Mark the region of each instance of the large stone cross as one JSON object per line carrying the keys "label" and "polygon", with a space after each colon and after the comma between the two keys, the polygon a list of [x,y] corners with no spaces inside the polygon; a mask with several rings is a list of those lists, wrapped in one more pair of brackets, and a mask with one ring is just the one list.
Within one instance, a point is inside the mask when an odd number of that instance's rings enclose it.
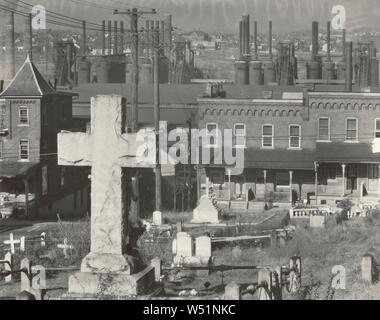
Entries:
{"label": "large stone cross", "polygon": [[[81,275],[75,275],[80,278],[87,273],[87,278],[81,282],[87,283],[89,274],[115,273],[129,276],[133,271],[126,252],[128,237],[127,193],[126,173],[124,168],[151,167],[151,165],[145,165],[136,161],[136,151],[138,147],[135,134],[126,133],[126,108],[120,96],[98,96],[91,99],[91,133],[81,133],[61,132],[58,136],[58,164],[66,166],[91,166],[91,252],[83,261],[81,267]],[[85,289],[84,293],[95,291]]]}

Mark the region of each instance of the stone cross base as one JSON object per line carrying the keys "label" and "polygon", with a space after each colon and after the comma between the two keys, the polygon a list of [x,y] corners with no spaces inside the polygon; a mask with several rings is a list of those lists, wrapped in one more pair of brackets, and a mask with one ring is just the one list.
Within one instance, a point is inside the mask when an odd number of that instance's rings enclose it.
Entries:
{"label": "stone cross base", "polygon": [[69,277],[69,285],[68,296],[73,297],[77,296],[86,297],[91,296],[95,298],[98,296],[100,298],[105,296],[114,297],[127,297],[141,295],[149,291],[155,282],[155,270],[153,266],[149,266],[142,271],[136,274],[130,275],[123,273],[100,273],[80,272]]}

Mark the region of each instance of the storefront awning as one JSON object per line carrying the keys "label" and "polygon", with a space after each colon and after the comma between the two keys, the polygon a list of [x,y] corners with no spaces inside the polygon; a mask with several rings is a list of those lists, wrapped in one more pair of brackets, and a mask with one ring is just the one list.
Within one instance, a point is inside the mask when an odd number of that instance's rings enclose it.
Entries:
{"label": "storefront awning", "polygon": [[373,148],[371,144],[363,143],[318,143],[316,150],[316,161],[319,162],[344,163],[380,163],[380,152],[374,152]]}
{"label": "storefront awning", "polygon": [[37,163],[23,162],[0,162],[0,179],[9,178],[13,178],[27,176],[37,165]]}

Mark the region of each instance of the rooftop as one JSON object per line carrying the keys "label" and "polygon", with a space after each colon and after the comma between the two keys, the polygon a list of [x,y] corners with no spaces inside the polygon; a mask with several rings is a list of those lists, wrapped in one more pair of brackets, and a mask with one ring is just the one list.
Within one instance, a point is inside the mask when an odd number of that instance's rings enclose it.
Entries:
{"label": "rooftop", "polygon": [[28,56],[24,63],[10,83],[0,95],[0,97],[18,97],[22,96],[27,97],[39,97],[56,94],[56,92],[52,86],[45,80],[41,74],[37,69]]}

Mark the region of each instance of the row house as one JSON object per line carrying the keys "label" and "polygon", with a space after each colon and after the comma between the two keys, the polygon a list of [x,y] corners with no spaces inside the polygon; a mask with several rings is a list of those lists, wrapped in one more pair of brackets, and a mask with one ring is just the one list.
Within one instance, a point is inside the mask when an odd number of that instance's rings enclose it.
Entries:
{"label": "row house", "polygon": [[300,88],[298,92],[283,92],[282,96],[274,99],[199,99],[199,127],[208,130],[209,146],[214,154],[220,152],[223,146],[215,141],[223,135],[225,129],[232,129],[233,139],[232,144],[235,149],[244,149],[244,168],[239,169],[222,163],[204,164],[201,173],[204,188],[208,179],[212,182],[218,198],[239,206],[239,201],[253,207],[264,202],[287,205],[300,201],[311,204],[334,204],[348,197],[358,201],[377,202],[380,198],[380,181],[379,177],[380,157],[380,93],[308,92]]}
{"label": "row house", "polygon": [[[43,77],[28,57],[13,79],[0,95],[0,211],[3,216],[16,215],[29,217],[42,216],[54,216],[58,213],[62,215],[78,215],[86,213],[89,193],[88,187],[89,183],[88,174],[82,169],[59,167],[57,163],[57,134],[62,130],[72,129],[75,124],[72,118],[72,105],[73,95],[69,93],[61,93],[56,91]],[[81,130],[78,126],[75,130]]]}

